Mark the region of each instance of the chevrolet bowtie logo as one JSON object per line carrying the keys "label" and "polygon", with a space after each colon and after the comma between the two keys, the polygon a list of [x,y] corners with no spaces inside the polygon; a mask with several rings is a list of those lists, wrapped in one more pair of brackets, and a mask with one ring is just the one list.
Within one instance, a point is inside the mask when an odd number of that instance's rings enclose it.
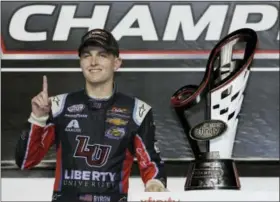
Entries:
{"label": "chevrolet bowtie logo", "polygon": [[129,122],[128,121],[118,118],[109,118],[108,117],[107,122],[112,124],[115,125],[120,126],[121,125],[125,125]]}

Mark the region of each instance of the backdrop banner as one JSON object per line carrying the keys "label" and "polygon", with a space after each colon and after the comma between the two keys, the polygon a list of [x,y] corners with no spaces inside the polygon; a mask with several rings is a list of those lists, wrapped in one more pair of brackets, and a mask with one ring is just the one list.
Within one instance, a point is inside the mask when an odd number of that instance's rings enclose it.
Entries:
{"label": "backdrop banner", "polygon": [[[1,74],[1,109],[2,113],[1,126],[1,151],[2,165],[14,164],[14,151],[16,142],[20,135],[20,130],[30,114],[30,101],[41,89],[42,76],[47,74],[49,83],[49,94],[53,95],[77,90],[83,88],[84,82],[79,65],[77,50],[82,35],[88,30],[94,28],[105,28],[113,33],[119,43],[123,60],[122,68],[116,74],[116,82],[119,90],[130,95],[139,97],[153,106],[155,115],[156,134],[163,159],[171,161],[190,161],[193,157],[192,152],[173,110],[170,103],[170,97],[179,86],[198,83],[202,79],[210,51],[218,41],[229,33],[241,28],[246,27],[253,29],[257,32],[259,40],[258,48],[255,55],[245,97],[242,108],[232,156],[236,159],[250,161],[279,160],[279,2],[272,1],[254,2],[229,1],[225,2],[167,1],[160,2],[138,1],[66,1],[1,1]],[[43,160],[55,162],[55,153],[53,148]],[[242,53],[234,51],[233,58],[240,58]]]}

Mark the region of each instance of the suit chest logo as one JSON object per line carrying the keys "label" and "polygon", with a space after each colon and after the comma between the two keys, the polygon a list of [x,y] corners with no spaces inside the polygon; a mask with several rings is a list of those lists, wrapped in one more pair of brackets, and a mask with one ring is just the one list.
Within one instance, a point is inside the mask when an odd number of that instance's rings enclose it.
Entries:
{"label": "suit chest logo", "polygon": [[66,132],[73,132],[80,133],[81,131],[81,129],[78,121],[76,120],[71,120],[68,124],[65,129]]}
{"label": "suit chest logo", "polygon": [[112,107],[107,113],[107,120],[106,118],[107,128],[108,128],[105,132],[105,137],[112,139],[119,140],[124,137],[126,133],[126,129],[129,122],[130,116],[130,112],[128,109],[124,108],[116,107]]}
{"label": "suit chest logo", "polygon": [[117,126],[124,126],[128,124],[128,120],[125,120],[121,118],[115,118],[111,117],[113,118],[107,118],[106,121],[107,123]]}
{"label": "suit chest logo", "polygon": [[128,109],[119,107],[112,107],[111,109],[107,111],[107,115],[108,117],[112,117],[116,118],[116,117],[120,118],[129,119],[131,115],[131,113]]}
{"label": "suit chest logo", "polygon": [[125,133],[125,128],[121,127],[112,127],[110,128],[105,132],[105,136],[111,139],[115,139],[118,140],[124,137]]}
{"label": "suit chest logo", "polygon": [[72,113],[77,112],[81,112],[85,107],[85,105],[81,104],[76,104],[78,105],[73,105],[67,108],[68,111]]}

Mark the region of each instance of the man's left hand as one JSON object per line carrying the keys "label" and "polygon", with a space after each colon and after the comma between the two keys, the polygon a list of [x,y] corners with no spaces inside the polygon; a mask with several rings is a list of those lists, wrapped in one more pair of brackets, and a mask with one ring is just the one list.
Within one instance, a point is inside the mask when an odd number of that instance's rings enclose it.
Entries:
{"label": "man's left hand", "polygon": [[166,189],[163,183],[159,180],[155,179],[153,179],[149,180],[146,184],[145,188],[145,192],[165,192],[166,190]]}

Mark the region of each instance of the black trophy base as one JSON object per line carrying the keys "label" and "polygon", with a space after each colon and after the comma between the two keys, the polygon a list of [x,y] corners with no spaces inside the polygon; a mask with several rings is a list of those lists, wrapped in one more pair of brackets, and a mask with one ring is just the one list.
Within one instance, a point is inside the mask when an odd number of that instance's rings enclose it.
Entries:
{"label": "black trophy base", "polygon": [[236,168],[234,160],[230,159],[202,159],[198,160],[195,160],[191,162],[186,181],[184,189],[185,191],[192,190],[211,190],[224,189],[239,190],[241,186],[240,185],[239,177]]}

